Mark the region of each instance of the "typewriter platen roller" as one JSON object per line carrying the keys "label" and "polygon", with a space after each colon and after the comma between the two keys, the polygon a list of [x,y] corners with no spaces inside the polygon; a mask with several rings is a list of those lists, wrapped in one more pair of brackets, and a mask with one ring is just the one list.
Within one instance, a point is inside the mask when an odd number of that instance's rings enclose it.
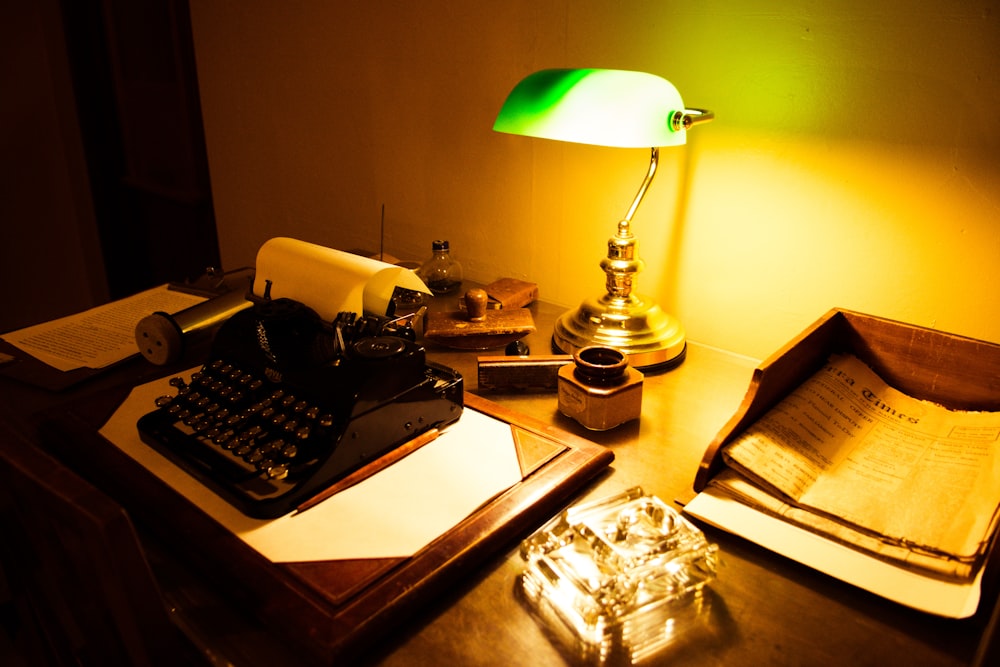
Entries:
{"label": "typewriter platen roller", "polygon": [[304,304],[288,299],[265,299],[232,316],[217,332],[209,361],[188,380],[173,378],[176,395],[160,397],[155,410],[139,419],[138,428],[143,441],[160,451],[249,516],[270,519],[287,513],[343,477],[432,428],[440,428],[459,419],[463,408],[463,380],[455,370],[427,361],[408,321],[343,313],[329,324]]}

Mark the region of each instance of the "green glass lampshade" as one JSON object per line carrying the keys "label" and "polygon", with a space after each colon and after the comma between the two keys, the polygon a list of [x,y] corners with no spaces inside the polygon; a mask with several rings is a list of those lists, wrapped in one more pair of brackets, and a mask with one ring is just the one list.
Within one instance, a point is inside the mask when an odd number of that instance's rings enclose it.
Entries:
{"label": "green glass lampshade", "polygon": [[502,107],[494,125],[496,131],[518,135],[613,147],[637,147],[644,148],[683,145],[687,140],[684,126],[675,127],[672,121],[676,114],[685,110],[680,94],[670,82],[656,75],[635,71],[600,69],[548,69],[529,75],[512,90]]}
{"label": "green glass lampshade", "polygon": [[686,350],[685,330],[674,316],[667,314],[651,299],[634,292],[635,278],[644,266],[637,253],[637,242],[631,231],[631,219],[655,175],[660,147],[685,145],[687,129],[715,117],[710,111],[686,108],[676,88],[668,81],[653,74],[622,70],[594,69],[549,69],[533,73],[517,84],[505,100],[493,127],[498,132],[600,146],[652,149],[648,170],[636,196],[607,245],[607,256],[599,263],[606,276],[604,295],[584,301],[579,307],[564,314],[556,321],[551,342],[556,350],[569,354],[590,346],[612,347],[629,356],[629,364],[645,371],[665,370],[683,362]]}

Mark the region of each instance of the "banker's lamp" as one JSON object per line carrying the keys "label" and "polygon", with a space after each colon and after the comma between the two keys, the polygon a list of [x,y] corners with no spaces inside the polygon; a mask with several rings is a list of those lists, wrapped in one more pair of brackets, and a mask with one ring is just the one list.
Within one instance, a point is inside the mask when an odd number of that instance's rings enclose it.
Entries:
{"label": "banker's lamp", "polygon": [[648,171],[635,197],[608,244],[607,255],[599,264],[606,274],[606,294],[585,301],[556,320],[552,345],[568,355],[590,345],[612,347],[628,355],[630,364],[646,371],[666,370],[682,362],[686,351],[685,333],[679,321],[648,298],[633,291],[636,275],[644,267],[636,252],[637,241],[631,230],[631,221],[656,172],[660,147],[686,144],[686,131],[695,124],[711,120],[715,114],[703,109],[686,109],[679,93],[669,81],[650,73],[602,69],[548,69],[529,75],[512,90],[502,107],[493,127],[499,132],[601,146],[652,148]]}

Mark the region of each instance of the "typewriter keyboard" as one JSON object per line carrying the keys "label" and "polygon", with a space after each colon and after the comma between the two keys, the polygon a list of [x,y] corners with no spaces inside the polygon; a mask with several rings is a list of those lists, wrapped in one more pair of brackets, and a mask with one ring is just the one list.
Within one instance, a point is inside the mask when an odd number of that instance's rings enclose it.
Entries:
{"label": "typewriter keyboard", "polygon": [[203,451],[183,453],[201,461],[213,470],[235,482],[243,482],[254,477],[274,482],[300,476],[317,462],[317,444],[334,425],[334,416],[318,405],[252,373],[246,372],[225,361],[214,360],[192,375],[190,382],[174,377],[170,382],[177,390],[176,396],[162,396],[155,403],[174,419],[173,426],[203,446]]}

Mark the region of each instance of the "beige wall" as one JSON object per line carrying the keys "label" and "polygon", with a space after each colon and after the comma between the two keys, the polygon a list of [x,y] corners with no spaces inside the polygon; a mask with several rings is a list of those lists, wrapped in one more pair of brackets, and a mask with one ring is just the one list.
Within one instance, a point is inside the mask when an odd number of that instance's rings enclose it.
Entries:
{"label": "beige wall", "polygon": [[271,236],[286,235],[340,248],[378,248],[381,210],[385,211],[385,251],[404,259],[422,258],[435,237],[448,237],[471,278],[486,281],[505,275],[535,280],[545,299],[569,306],[603,288],[598,259],[646,170],[647,151],[576,146],[493,133],[491,124],[507,92],[522,76],[544,67],[610,67],[655,72],[676,84],[688,105],[714,109],[717,121],[691,131],[687,147],[664,150],[661,171],[633,223],[647,267],[638,285],[680,316],[691,339],[757,357],[765,357],[832,306],[847,307],[1000,343],[1000,7],[986,0],[946,4],[926,0],[753,2],[748,0],[659,1],[356,2],[192,0],[192,16],[213,190],[224,267],[252,264],[257,247]]}

